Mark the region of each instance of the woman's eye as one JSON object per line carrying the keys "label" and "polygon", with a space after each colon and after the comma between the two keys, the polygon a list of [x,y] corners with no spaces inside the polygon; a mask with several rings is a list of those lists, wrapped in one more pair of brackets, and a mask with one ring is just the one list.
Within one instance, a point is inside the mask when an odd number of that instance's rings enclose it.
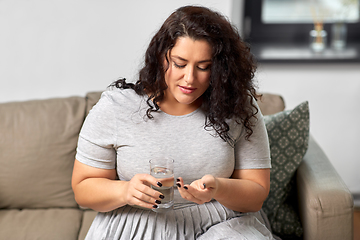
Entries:
{"label": "woman's eye", "polygon": [[181,68],[180,69],[185,67],[187,65],[181,65],[174,62],[173,62],[175,67],[177,68]]}
{"label": "woman's eye", "polygon": [[[208,71],[210,69],[211,65],[208,65],[204,66],[197,66],[197,70],[198,69],[201,71]],[[186,67],[186,64],[183,65],[179,64],[175,63],[177,62],[173,62],[174,66],[177,68],[182,69]]]}
{"label": "woman's eye", "polygon": [[202,67],[204,66],[198,66],[198,69],[202,71],[206,71],[210,69],[210,65],[206,66]]}

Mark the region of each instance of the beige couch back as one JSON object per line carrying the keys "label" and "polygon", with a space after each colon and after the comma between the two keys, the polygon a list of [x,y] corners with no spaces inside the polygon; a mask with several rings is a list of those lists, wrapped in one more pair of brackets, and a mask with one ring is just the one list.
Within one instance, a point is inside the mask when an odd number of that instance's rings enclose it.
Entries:
{"label": "beige couch back", "polygon": [[85,98],[76,97],[8,103],[0,104],[0,208],[39,208],[62,207],[77,207],[71,187],[71,177],[77,142],[79,132],[87,111]]}

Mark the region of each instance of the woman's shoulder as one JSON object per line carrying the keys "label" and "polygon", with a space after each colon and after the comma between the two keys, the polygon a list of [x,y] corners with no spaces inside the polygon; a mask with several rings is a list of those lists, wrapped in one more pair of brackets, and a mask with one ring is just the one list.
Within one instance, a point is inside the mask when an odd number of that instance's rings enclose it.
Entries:
{"label": "woman's shoulder", "polygon": [[113,112],[122,113],[138,111],[145,101],[143,96],[137,94],[133,89],[129,89],[109,88],[104,91],[101,95],[100,99],[92,109],[99,114],[103,114]]}
{"label": "woman's shoulder", "polygon": [[139,103],[143,98],[143,96],[139,95],[132,89],[131,89],[110,88],[103,92],[101,96],[101,100],[103,99],[109,103],[111,104],[125,106],[129,104],[130,105],[131,105],[135,103]]}

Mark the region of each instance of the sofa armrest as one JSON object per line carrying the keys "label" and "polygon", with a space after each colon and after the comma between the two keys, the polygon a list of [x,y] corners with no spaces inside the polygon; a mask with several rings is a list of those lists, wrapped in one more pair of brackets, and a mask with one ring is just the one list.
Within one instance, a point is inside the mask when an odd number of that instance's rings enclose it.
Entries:
{"label": "sofa armrest", "polygon": [[317,239],[334,239],[353,240],[353,200],[352,195],[347,187],[332,165],[327,157],[320,147],[312,137],[310,137],[308,150],[304,157],[303,161],[299,167],[297,173],[297,185],[300,217],[304,230],[304,239],[308,240]]}

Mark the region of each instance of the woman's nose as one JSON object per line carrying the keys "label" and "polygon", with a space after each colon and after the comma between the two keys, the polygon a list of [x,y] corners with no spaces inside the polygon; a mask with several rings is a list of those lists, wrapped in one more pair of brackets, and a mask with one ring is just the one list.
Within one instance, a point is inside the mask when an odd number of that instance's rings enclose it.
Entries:
{"label": "woman's nose", "polygon": [[185,74],[185,80],[188,84],[192,84],[194,81],[195,77],[195,73],[194,68],[189,66]]}

